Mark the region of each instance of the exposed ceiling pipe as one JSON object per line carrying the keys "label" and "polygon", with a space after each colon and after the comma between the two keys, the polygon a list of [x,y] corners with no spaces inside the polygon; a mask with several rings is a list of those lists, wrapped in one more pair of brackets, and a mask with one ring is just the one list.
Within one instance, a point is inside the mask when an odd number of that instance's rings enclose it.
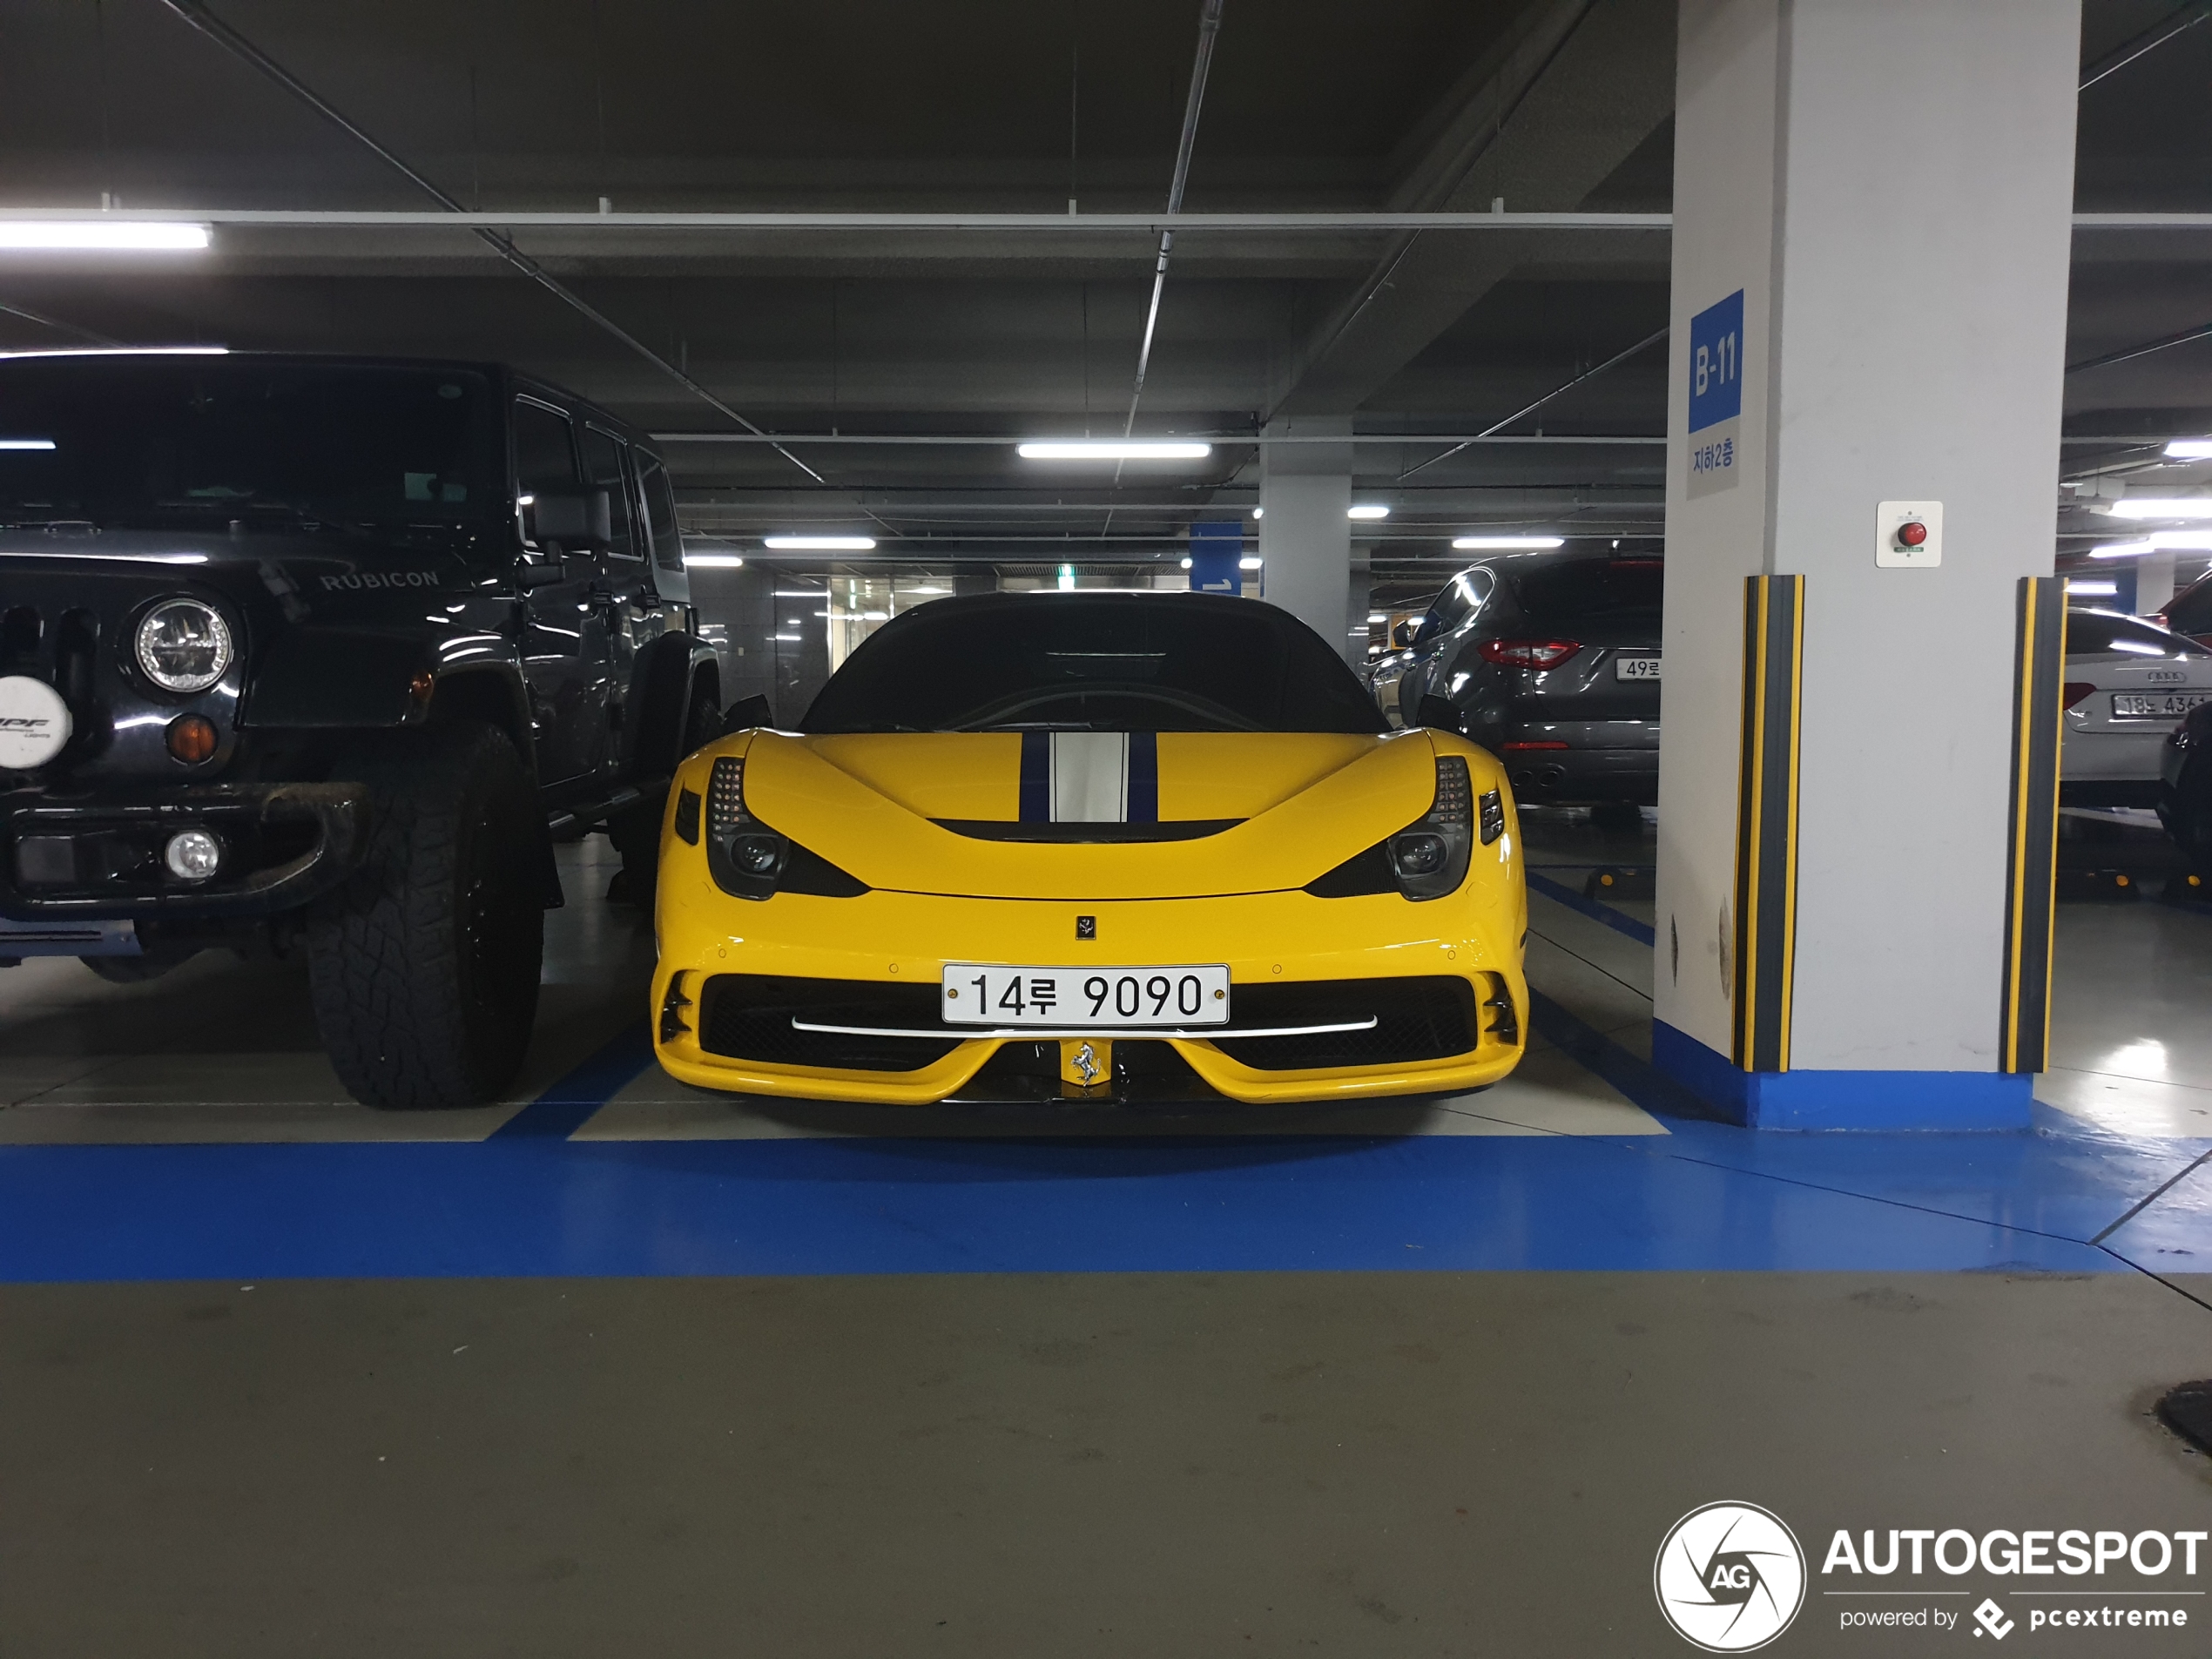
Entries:
{"label": "exposed ceiling pipe", "polygon": [[2190,3],[2180,5],[2156,24],[2128,40],[2084,71],[2079,90],[2086,91],[2107,77],[2212,16],[2212,0],[2191,0]]}
{"label": "exposed ceiling pipe", "polygon": [[[199,0],[161,0],[176,15],[271,80],[364,147],[449,212],[467,212],[465,206],[360,127],[244,36],[212,15]],[[680,368],[666,361],[520,252],[504,233],[479,225],[472,231],[508,264],[680,384],[715,410],[756,435],[768,437],[765,432]],[[822,475],[777,443],[777,451],[817,482],[825,482]]]}
{"label": "exposed ceiling pipe", "polygon": [[[1268,235],[1318,233],[1379,233],[1412,230],[1512,233],[1540,232],[1667,233],[1674,227],[1670,212],[1385,211],[1139,212],[595,212],[567,211],[267,210],[215,206],[149,209],[103,209],[0,206],[0,223],[82,222],[91,216],[105,223],[192,224],[286,230],[425,230],[479,229],[584,231],[609,234],[640,230],[695,233],[844,233],[855,231],[1045,233],[1057,236],[1207,232]],[[2083,212],[2070,216],[2076,233],[2212,231],[2212,212]]]}
{"label": "exposed ceiling pipe", "polygon": [[1473,436],[1399,474],[1400,483],[1426,468],[1459,453],[1474,443],[1494,440],[1502,428],[1536,411],[1567,392],[1638,354],[1667,336],[1670,329],[1664,327],[1593,368],[1584,371]]}
{"label": "exposed ceiling pipe", "polygon": [[2207,324],[2094,356],[2067,366],[2065,372],[2068,375],[2128,361],[2178,346],[2212,337],[2212,324]]}
{"label": "exposed ceiling pipe", "polygon": [[[1224,0],[1203,0],[1196,57],[1168,196],[1167,211],[1171,216],[1181,212],[1211,63],[1223,12]],[[1174,238],[1172,228],[1161,231],[1152,289],[1141,343],[1125,435],[1131,434],[1147,375]]]}
{"label": "exposed ceiling pipe", "polygon": [[74,336],[102,347],[122,349],[124,343],[81,327],[57,320],[10,303],[0,302],[0,314],[4,314],[57,332]]}
{"label": "exposed ceiling pipe", "polygon": [[[552,230],[613,233],[637,230],[718,233],[902,231],[995,233],[1003,232],[1082,235],[1211,232],[1259,233],[1382,233],[1398,230],[1668,232],[1670,213],[1594,212],[1489,212],[1367,211],[1049,213],[981,211],[930,212],[576,211],[270,209],[212,207],[99,210],[105,223],[191,224],[278,229],[448,230],[452,229]],[[2207,228],[2212,214],[2079,214],[2076,219],[2093,228]],[[88,218],[84,209],[0,206],[0,223],[79,222]]]}
{"label": "exposed ceiling pipe", "polygon": [[[1583,0],[1556,23],[1557,34],[1537,63],[1511,91],[1485,133],[1455,158],[1453,167],[1424,192],[1421,206],[1434,207],[1449,199],[1496,141],[1540,82],[1552,69],[1592,10],[1595,0]],[[1418,240],[1421,230],[1414,228],[1398,236],[1361,283],[1353,289],[1325,328],[1323,343],[1305,360],[1310,363],[1326,356],[1353,327],[1371,305],[1389,288],[1393,278]],[[1267,419],[1272,420],[1290,397],[1287,390],[1269,411]],[[1501,212],[1493,215],[1501,220],[1508,217]]]}

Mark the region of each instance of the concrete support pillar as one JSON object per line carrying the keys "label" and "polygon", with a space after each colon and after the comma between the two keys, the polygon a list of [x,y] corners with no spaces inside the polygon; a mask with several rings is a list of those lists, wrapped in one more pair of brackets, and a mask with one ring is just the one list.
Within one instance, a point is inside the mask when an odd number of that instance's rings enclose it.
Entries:
{"label": "concrete support pillar", "polygon": [[[2008,968],[2013,695],[2020,578],[2052,573],[2080,29],[2080,0],[1681,0],[1678,60],[1655,1062],[1744,1123],[1788,1127],[1991,1127],[2027,1123],[2032,1078],[2004,1068],[1999,1033],[2019,975]],[[1782,873],[1759,964],[1742,961],[1739,822],[1748,776],[1794,793],[1795,811],[1766,867]],[[1746,764],[1747,579],[1765,577],[1760,613],[1784,674],[1760,707],[1798,714],[1794,765],[1777,780]],[[1898,555],[1899,512],[1920,514],[1940,550]],[[1756,974],[1770,1042],[1747,1050],[1742,1021]],[[1785,819],[1745,814],[1765,834]]]}
{"label": "concrete support pillar", "polygon": [[[1347,656],[1346,615],[1350,585],[1352,445],[1330,442],[1268,445],[1262,451],[1258,550],[1264,565],[1265,599],[1291,612]],[[1271,425],[1270,432],[1315,436],[1349,435],[1349,417],[1302,417]]]}
{"label": "concrete support pillar", "polygon": [[2175,551],[2169,548],[2157,550],[2142,557],[2136,566],[2134,608],[2135,615],[2150,616],[2164,609],[2173,597],[2175,585]]}

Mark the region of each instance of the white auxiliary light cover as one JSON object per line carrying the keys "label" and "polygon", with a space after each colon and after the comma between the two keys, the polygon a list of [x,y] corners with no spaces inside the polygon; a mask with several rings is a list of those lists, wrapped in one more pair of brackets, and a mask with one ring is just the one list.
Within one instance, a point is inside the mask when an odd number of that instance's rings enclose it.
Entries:
{"label": "white auxiliary light cover", "polygon": [[0,768],[25,772],[45,765],[59,753],[71,735],[74,725],[65,701],[45,682],[22,676],[0,677]]}

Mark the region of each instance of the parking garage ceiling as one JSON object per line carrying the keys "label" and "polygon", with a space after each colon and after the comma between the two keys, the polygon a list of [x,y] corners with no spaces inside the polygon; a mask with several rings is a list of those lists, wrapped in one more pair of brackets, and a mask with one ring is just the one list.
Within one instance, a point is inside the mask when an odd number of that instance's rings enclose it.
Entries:
{"label": "parking garage ceiling", "polygon": [[[0,144],[8,209],[439,212],[443,204],[493,214],[570,212],[607,221],[498,232],[598,322],[462,226],[219,223],[208,252],[118,258],[0,253],[0,347],[19,350],[105,341],[501,358],[575,388],[659,433],[702,435],[669,445],[691,527],[743,539],[772,529],[865,528],[888,557],[1021,563],[1170,556],[1191,516],[1247,509],[1257,493],[1256,434],[1324,432],[1339,416],[1372,439],[1357,448],[1358,489],[1393,507],[1371,539],[1379,575],[1447,568],[1450,535],[1483,525],[1646,537],[1660,533],[1669,243],[1663,227],[1530,227],[1521,213],[1665,214],[1670,201],[1674,7],[1665,1],[1226,0],[1190,151],[1188,212],[1329,214],[1328,225],[1178,231],[1135,429],[1223,439],[1204,462],[1083,470],[1021,462],[1008,447],[941,439],[1122,435],[1159,252],[1157,230],[1089,216],[1163,213],[1190,100],[1201,8],[1192,0],[1078,0],[924,7],[887,0],[781,0],[733,9],[666,0],[292,5],[223,0],[202,17],[162,0],[4,0],[0,5]],[[2212,429],[2212,336],[2099,361],[2212,323],[2212,231],[2078,233],[2067,404],[2069,475],[2151,463],[2141,441]],[[2077,211],[2200,212],[2212,206],[2212,134],[2195,116],[2212,73],[2212,28],[2168,0],[2088,0],[2084,27]],[[1051,226],[642,225],[635,214],[1053,214]],[[1485,213],[1503,200],[1500,227],[1416,229],[1366,221],[1371,214]],[[419,177],[417,184],[272,78],[275,64]],[[750,440],[739,421],[789,439],[784,450]]]}

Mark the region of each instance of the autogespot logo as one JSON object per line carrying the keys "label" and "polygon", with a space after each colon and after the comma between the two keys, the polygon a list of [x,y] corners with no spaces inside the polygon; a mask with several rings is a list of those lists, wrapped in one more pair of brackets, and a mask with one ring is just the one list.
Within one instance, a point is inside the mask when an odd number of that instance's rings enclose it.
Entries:
{"label": "autogespot logo", "polygon": [[1746,1652],[1765,1646],[1786,1630],[1804,1602],[1806,1581],[1805,1559],[1793,1533],[1777,1516],[1753,1504],[1723,1501],[1703,1506],[1676,1521],[1660,1546],[1654,1569],[1655,1593],[1663,1615],[1680,1635],[1700,1649],[1718,1653]]}

